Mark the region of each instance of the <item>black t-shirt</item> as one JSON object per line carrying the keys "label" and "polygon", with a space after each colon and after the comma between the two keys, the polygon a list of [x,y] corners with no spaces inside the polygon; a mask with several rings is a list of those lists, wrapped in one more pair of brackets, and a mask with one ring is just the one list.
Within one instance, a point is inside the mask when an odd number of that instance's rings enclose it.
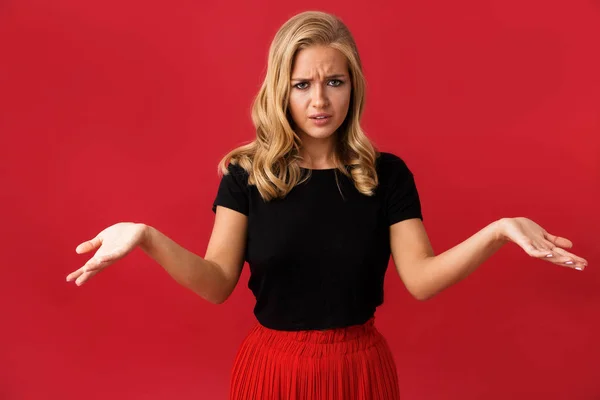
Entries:
{"label": "black t-shirt", "polygon": [[[285,198],[265,202],[254,185],[248,185],[248,174],[240,166],[229,164],[229,174],[223,176],[213,206],[213,212],[218,205],[235,210],[248,216],[248,231],[245,257],[251,272],[248,286],[256,297],[255,316],[262,325],[275,330],[306,330],[338,328],[364,323],[374,315],[375,310],[383,301],[384,276],[391,256],[389,232],[390,225],[409,218],[423,219],[419,197],[413,175],[403,160],[396,155],[381,152],[376,163],[379,183],[374,196],[363,195],[354,186],[352,180],[334,169],[313,170],[309,180],[293,188]],[[336,183],[337,176],[343,197]]]}

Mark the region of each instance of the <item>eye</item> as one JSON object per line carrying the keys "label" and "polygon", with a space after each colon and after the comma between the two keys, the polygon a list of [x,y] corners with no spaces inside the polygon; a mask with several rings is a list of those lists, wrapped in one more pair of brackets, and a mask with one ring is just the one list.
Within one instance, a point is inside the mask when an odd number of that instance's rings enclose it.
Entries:
{"label": "eye", "polygon": [[[307,88],[308,84],[307,82],[301,82],[293,86],[296,88],[302,90]],[[305,86],[302,85],[307,85]]]}
{"label": "eye", "polygon": [[[334,79],[328,82],[332,85],[329,86],[333,86],[335,87],[339,86],[344,83],[344,82],[338,79]],[[331,84],[332,83],[334,84]]]}

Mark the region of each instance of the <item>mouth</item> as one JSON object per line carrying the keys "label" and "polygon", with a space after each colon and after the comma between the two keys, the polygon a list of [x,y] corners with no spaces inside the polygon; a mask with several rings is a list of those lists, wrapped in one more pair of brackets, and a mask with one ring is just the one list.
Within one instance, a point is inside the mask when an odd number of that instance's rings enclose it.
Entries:
{"label": "mouth", "polygon": [[331,116],[318,116],[314,117],[309,117],[311,120],[313,125],[318,126],[324,126],[328,124],[331,120],[332,119]]}
{"label": "mouth", "polygon": [[320,113],[318,114],[314,114],[309,116],[310,119],[320,120],[324,120],[325,119],[331,118],[331,116],[330,114]]}

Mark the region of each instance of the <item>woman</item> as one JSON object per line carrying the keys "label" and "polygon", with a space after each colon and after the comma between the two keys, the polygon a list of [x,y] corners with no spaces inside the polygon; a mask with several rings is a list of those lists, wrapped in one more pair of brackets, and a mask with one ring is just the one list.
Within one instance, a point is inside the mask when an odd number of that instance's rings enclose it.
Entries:
{"label": "woman", "polygon": [[224,303],[237,283],[245,260],[252,270],[249,285],[256,298],[255,314],[258,321],[244,341],[236,357],[231,380],[231,399],[396,399],[400,398],[395,364],[387,343],[374,326],[374,310],[382,303],[384,274],[391,254],[400,277],[414,297],[424,301],[467,276],[509,240],[516,243],[531,256],[582,270],[588,262],[562,249],[573,246],[569,240],[552,235],[527,218],[505,218],[495,221],[462,243],[438,256],[434,254],[422,222],[421,206],[413,175],[400,156],[377,151],[359,127],[364,104],[365,84],[355,43],[346,26],[334,16],[318,12],[305,12],[291,18],[278,30],[269,52],[268,73],[253,106],[256,140],[231,152],[219,163],[223,175],[213,207],[216,214],[212,235],[204,259],[188,251],[152,227],[142,224],[120,223],[107,228],[95,238],[79,245],[75,251],[83,253],[98,249],[93,258],[66,278],[80,284],[139,246],[176,280],[212,303]]}

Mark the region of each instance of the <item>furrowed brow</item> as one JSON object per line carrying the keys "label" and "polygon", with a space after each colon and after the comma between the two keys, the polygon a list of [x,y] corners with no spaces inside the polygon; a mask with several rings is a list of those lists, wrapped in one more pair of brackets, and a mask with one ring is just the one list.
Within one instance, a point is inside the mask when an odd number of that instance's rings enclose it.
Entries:
{"label": "furrowed brow", "polygon": [[[326,77],[327,80],[332,79],[338,79],[346,77],[346,75],[344,74],[333,74],[335,75],[330,75]],[[311,79],[299,78],[292,78],[291,81],[301,81],[312,82],[312,80]]]}

